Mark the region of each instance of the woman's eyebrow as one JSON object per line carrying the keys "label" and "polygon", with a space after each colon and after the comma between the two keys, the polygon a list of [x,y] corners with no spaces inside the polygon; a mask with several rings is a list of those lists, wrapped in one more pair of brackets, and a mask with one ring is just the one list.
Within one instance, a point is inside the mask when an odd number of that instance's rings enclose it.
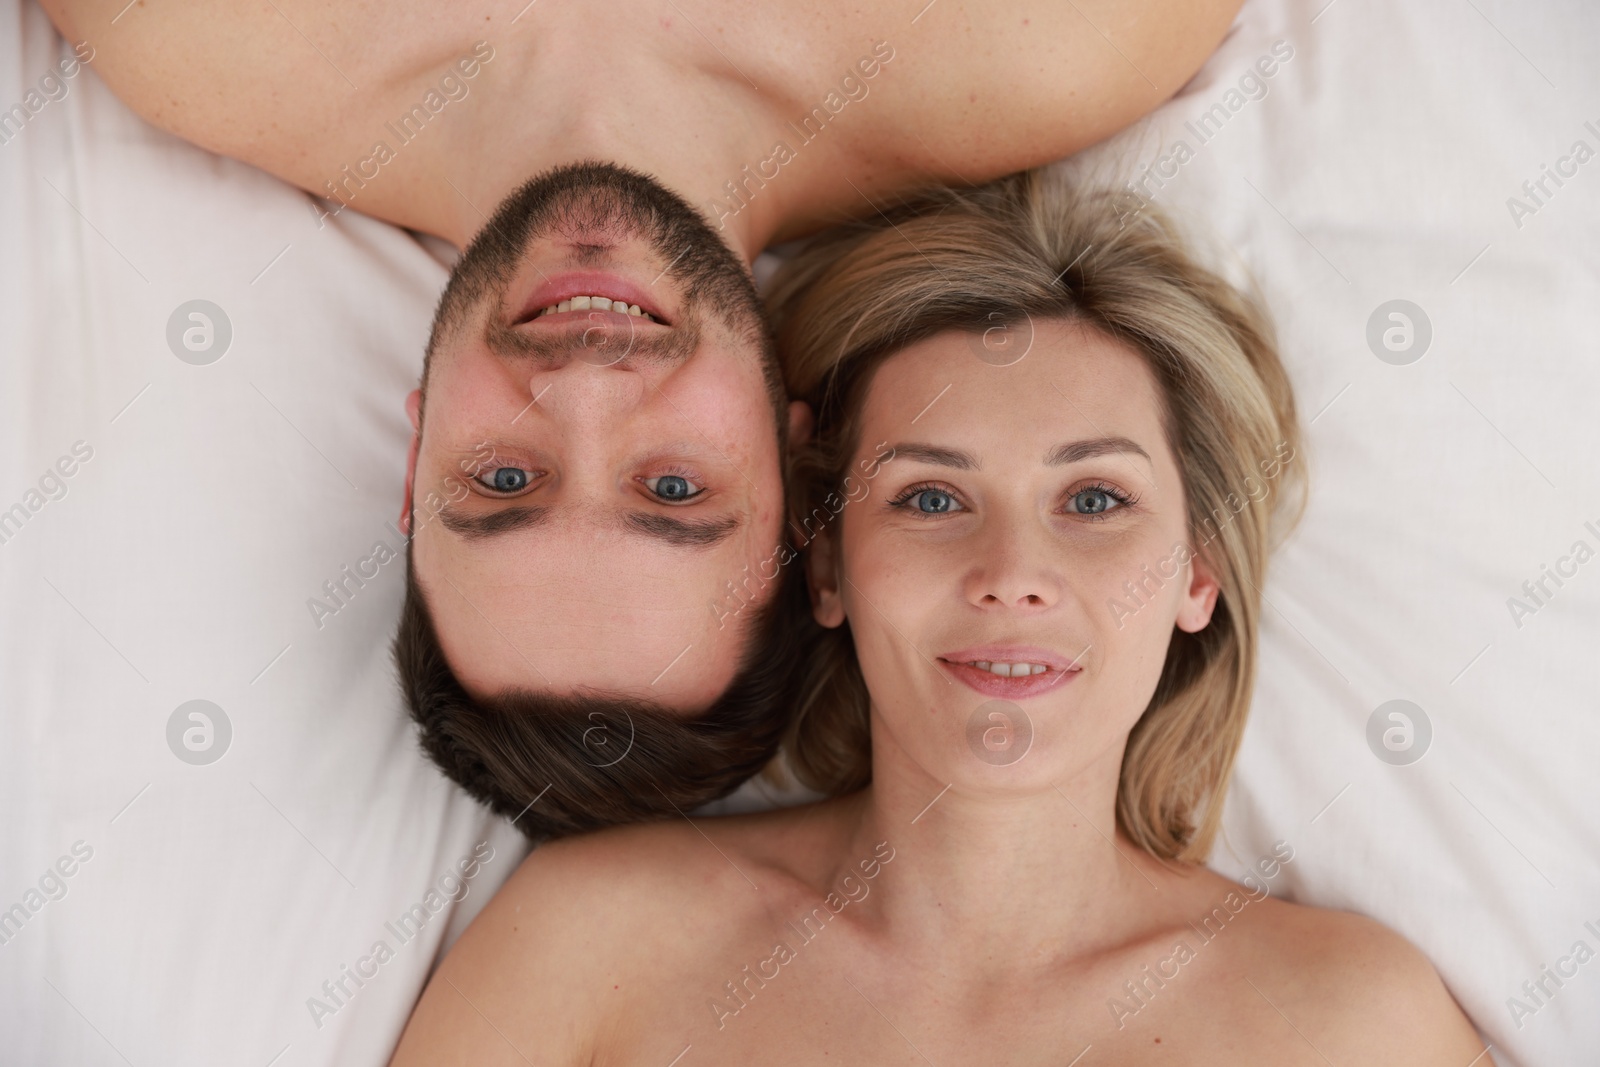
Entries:
{"label": "woman's eyebrow", "polygon": [[[1148,453],[1133,440],[1119,436],[1109,436],[1070,442],[1057,446],[1044,458],[1047,466],[1065,465],[1102,455],[1118,453],[1133,453],[1150,460]],[[904,457],[936,465],[962,470],[981,470],[981,464],[974,454],[956,449],[917,443],[902,443],[894,445],[891,453],[894,458]]]}
{"label": "woman's eyebrow", "polygon": [[892,460],[904,457],[936,465],[949,467],[962,470],[975,470],[981,467],[975,455],[954,449],[915,443],[901,443],[893,446],[889,453]]}
{"label": "woman's eyebrow", "polygon": [[1148,453],[1137,443],[1125,437],[1110,436],[1077,441],[1059,445],[1045,457],[1046,466],[1065,465],[1098,456],[1117,453],[1134,453],[1150,461]]}

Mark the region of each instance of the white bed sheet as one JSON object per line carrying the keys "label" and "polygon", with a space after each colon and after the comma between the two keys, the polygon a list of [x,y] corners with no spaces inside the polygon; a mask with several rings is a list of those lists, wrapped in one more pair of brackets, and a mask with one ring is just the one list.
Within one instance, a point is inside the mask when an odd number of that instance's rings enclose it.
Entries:
{"label": "white bed sheet", "polygon": [[[62,457],[73,471],[0,548],[0,907],[29,913],[0,946],[0,1063],[382,1064],[437,953],[521,858],[520,837],[445,783],[417,751],[392,678],[386,648],[401,598],[399,563],[389,563],[319,628],[306,602],[394,535],[407,431],[402,409],[445,269],[403,231],[349,213],[320,227],[306,197],[255,170],[182,144],[137,120],[98,82],[91,62],[0,148],[0,511],[22,502]],[[1271,572],[1258,697],[1212,865],[1235,876],[1282,840],[1295,850],[1273,887],[1288,898],[1371,913],[1422,945],[1507,1067],[1582,1062],[1600,1042],[1600,963],[1585,964],[1550,998],[1515,1018],[1506,1001],[1600,928],[1595,648],[1600,647],[1600,563],[1584,562],[1534,611],[1514,620],[1506,602],[1583,540],[1600,550],[1599,161],[1587,163],[1518,220],[1505,202],[1582,139],[1600,150],[1596,11],[1567,5],[1251,1],[1224,46],[1174,102],[1072,166],[1125,176],[1191,142],[1156,195],[1231,245],[1272,302],[1305,415],[1314,486],[1308,517]],[[0,1],[0,108],[21,100],[69,50],[31,2]],[[1365,339],[1373,310],[1398,298],[1423,307],[1433,329],[1427,354],[1404,366],[1380,361]],[[1382,762],[1366,742],[1369,717],[1392,699],[1414,701],[1432,724],[1427,754],[1407,767]],[[198,298],[222,307],[234,334],[224,357],[205,366],[178,360],[166,339],[172,312]],[[234,734],[220,761],[188,766],[168,749],[168,719],[197,698],[222,707]],[[427,914],[427,891],[488,850],[460,902]],[[1280,40],[1294,50],[1261,85],[1226,94]],[[374,973],[338,1003],[321,988],[349,967]],[[416,937],[392,924],[420,902],[428,919]],[[1186,125],[1222,103],[1205,144]]]}

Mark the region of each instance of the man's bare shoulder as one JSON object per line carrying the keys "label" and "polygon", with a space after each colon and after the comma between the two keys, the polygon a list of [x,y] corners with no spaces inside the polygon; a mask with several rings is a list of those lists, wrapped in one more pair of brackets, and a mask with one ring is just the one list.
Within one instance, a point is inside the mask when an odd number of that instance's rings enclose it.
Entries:
{"label": "man's bare shoulder", "polygon": [[821,847],[837,834],[844,802],[825,801],[783,809],[744,814],[686,818],[618,827],[552,842],[532,851],[501,893],[511,899],[520,894],[543,896],[581,886],[587,895],[623,902],[748,884],[752,880],[805,877],[809,856],[826,854]]}
{"label": "man's bare shoulder", "polygon": [[1240,940],[1233,945],[1230,968],[1253,988],[1249,995],[1291,1024],[1315,1049],[1336,1062],[1395,1063],[1465,1067],[1484,1047],[1428,958],[1405,937],[1376,920],[1354,913],[1291,903],[1269,897],[1249,903],[1252,922],[1239,925]]}
{"label": "man's bare shoulder", "polygon": [[595,1034],[603,1033],[640,989],[769,920],[770,890],[794,885],[797,876],[781,862],[785,840],[801,841],[814,823],[789,811],[624,826],[538,846],[472,923],[441,966],[418,1005],[393,1063],[437,1063],[440,1058],[469,1054],[470,1062],[496,1062],[496,1056],[543,1054],[542,1062],[588,1062]]}
{"label": "man's bare shoulder", "polygon": [[594,1039],[645,984],[760,917],[760,897],[749,880],[768,877],[759,864],[740,852],[716,818],[615,828],[547,843],[533,850],[451,949],[421,998],[392,1061],[395,1065],[461,1061],[516,1064],[529,1055],[541,1062],[590,1062]]}
{"label": "man's bare shoulder", "polygon": [[[663,912],[673,913],[675,929],[695,926],[694,900],[737,900],[737,891],[771,879],[777,871],[756,843],[784,836],[784,818],[776,813],[667,821],[620,827],[546,843],[532,851],[476,922],[502,934],[536,926],[542,943],[629,941],[647,929],[655,936],[663,932],[655,920]],[[725,910],[710,920],[727,922]]]}
{"label": "man's bare shoulder", "polygon": [[[846,71],[845,89],[855,86],[869,102],[837,126],[835,157],[819,158],[807,147],[799,165],[818,188],[834,190],[836,213],[855,214],[864,181],[914,187],[932,180],[969,185],[1071,155],[1124,129],[1175,94],[1215,51],[1240,7],[1239,0],[1141,0],[1113,3],[1063,4],[1048,0],[976,0],[928,3],[914,19],[886,16],[884,7],[826,1],[820,11],[794,8],[787,34],[808,42],[802,53],[811,69],[795,69],[782,85],[792,88],[785,115],[805,115],[825,99],[813,90],[819,74]],[[875,74],[870,85],[854,77],[851,64],[859,56]],[[836,174],[841,158],[851,170],[848,182]],[[872,39],[876,52],[864,54],[858,41]]]}

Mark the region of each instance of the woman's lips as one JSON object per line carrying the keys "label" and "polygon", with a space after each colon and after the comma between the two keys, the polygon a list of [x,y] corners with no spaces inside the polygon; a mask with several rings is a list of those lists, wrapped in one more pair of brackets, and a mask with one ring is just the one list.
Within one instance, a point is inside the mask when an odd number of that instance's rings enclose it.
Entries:
{"label": "woman's lips", "polygon": [[[954,677],[976,691],[987,696],[1011,699],[1040,695],[1053,690],[1082,671],[1076,660],[1068,661],[1058,654],[1036,646],[983,646],[947,653],[939,657],[940,664]],[[1028,664],[1045,668],[1041,673],[1029,673],[1006,677],[972,664],[979,662],[987,663]]]}
{"label": "woman's lips", "polygon": [[978,693],[994,698],[1017,699],[1041,695],[1054,690],[1082,672],[1078,667],[1065,671],[1051,668],[1042,673],[1019,677],[1003,677],[965,663],[940,659],[941,666],[954,677]]}

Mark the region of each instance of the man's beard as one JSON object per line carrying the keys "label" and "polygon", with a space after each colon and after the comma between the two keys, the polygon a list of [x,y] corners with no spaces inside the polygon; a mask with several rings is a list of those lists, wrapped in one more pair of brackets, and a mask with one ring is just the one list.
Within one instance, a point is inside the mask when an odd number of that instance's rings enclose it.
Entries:
{"label": "man's beard", "polygon": [[[486,300],[498,307],[532,240],[554,234],[579,244],[589,234],[611,246],[627,240],[643,240],[663,266],[661,277],[670,279],[683,295],[681,342],[692,346],[699,332],[693,325],[719,320],[733,337],[749,344],[760,361],[781,439],[787,402],[770,329],[748,268],[699,213],[681,197],[645,174],[612,163],[586,162],[560,166],[530,180],[504,200],[455,265],[436,312],[423,371],[424,392],[432,356]],[[653,354],[670,358],[674,347],[670,341]],[[503,341],[509,332],[502,326],[497,332]]]}

